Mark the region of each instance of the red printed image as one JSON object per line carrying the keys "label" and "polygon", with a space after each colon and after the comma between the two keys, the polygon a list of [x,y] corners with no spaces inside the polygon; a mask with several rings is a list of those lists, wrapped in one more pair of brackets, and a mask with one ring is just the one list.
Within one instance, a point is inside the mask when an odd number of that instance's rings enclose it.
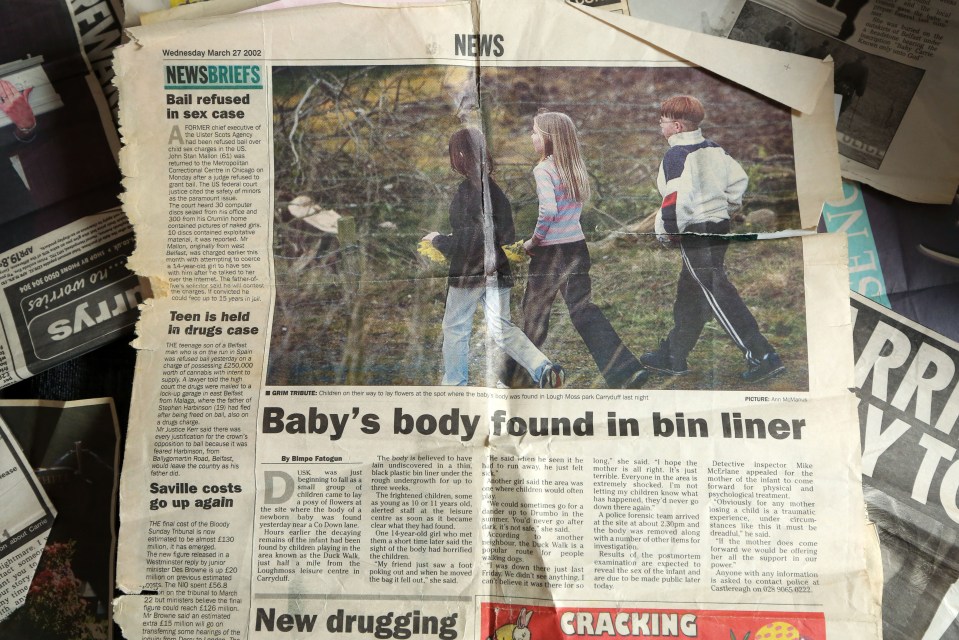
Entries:
{"label": "red printed image", "polygon": [[678,609],[548,607],[516,604],[482,603],[480,640],[576,640],[588,638],[665,638],[719,640],[826,640],[824,614],[812,612],[734,611]]}

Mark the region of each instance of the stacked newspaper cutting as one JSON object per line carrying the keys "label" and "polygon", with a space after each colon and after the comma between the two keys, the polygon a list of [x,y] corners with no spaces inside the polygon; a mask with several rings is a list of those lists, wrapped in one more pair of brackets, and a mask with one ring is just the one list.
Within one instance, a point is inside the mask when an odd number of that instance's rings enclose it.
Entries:
{"label": "stacked newspaper cutting", "polygon": [[[260,637],[280,633],[409,638],[424,635],[528,640],[549,635],[708,638],[881,637],[890,638],[959,639],[958,478],[956,467],[959,206],[917,205],[952,202],[959,179],[954,3],[851,0],[602,0],[532,3],[387,1],[281,11],[325,0],[128,0],[124,19],[111,1],[11,0],[0,7],[0,386],[9,385],[128,333],[151,283],[155,293],[139,329],[141,354],[126,465],[117,611],[127,637]],[[32,599],[0,624],[0,633],[29,637],[73,627],[93,636],[108,633],[102,612],[110,584],[79,568],[101,560],[103,531],[81,527],[79,492],[110,488],[88,479],[107,468],[108,453],[86,465],[86,443],[50,440],[74,456],[84,482],[63,493],[64,466],[30,469],[29,426],[17,416],[0,477],[12,502],[0,525],[0,618]],[[122,23],[136,28],[120,57],[127,213],[116,207],[116,93],[110,59]],[[675,110],[677,96],[703,105],[701,115]],[[127,214],[139,235],[133,275],[124,265],[134,246]],[[719,206],[702,201],[719,180],[726,188]],[[55,614],[42,607],[54,583],[61,589]],[[825,200],[820,228],[834,236],[809,237]]]}
{"label": "stacked newspaper cutting", "polygon": [[[867,318],[867,303],[854,303],[856,350],[848,309],[849,264],[844,234],[811,234],[825,200],[844,201],[840,173],[914,200],[948,202],[956,189],[955,84],[938,51],[949,49],[951,8],[832,7],[822,2],[671,2],[672,22],[660,2],[630,3],[631,17],[580,3],[483,1],[401,6],[332,5],[177,20],[181,12],[144,20],[117,55],[125,207],[140,240],[129,264],[159,293],[145,305],[138,332],[139,359],[121,492],[117,619],[128,637],[264,638],[279,634],[385,638],[536,640],[547,637],[770,638],[883,637],[877,536],[865,519],[862,482],[900,521],[900,565],[915,545],[945,569],[956,511],[953,348]],[[909,624],[885,622],[886,638],[956,638],[954,579],[940,579],[910,603]],[[853,236],[856,211],[834,214],[833,225]],[[872,392],[857,403],[850,387]]]}
{"label": "stacked newspaper cutting", "polygon": [[0,4],[0,291],[0,388],[19,382],[133,331],[138,305],[146,295],[137,277],[124,265],[134,246],[133,232],[118,199],[120,176],[117,163],[119,141],[113,120],[118,94],[112,83],[112,49],[121,41],[120,23],[109,0],[70,2],[63,0],[11,1]]}

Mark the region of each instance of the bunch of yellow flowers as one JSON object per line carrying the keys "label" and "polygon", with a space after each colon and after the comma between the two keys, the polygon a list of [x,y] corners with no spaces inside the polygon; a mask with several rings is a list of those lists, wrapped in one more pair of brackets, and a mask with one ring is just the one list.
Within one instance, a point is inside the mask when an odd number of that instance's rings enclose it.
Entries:
{"label": "bunch of yellow flowers", "polygon": [[519,264],[528,261],[528,255],[523,247],[524,241],[522,240],[517,240],[516,242],[502,247],[505,254],[510,263]]}
{"label": "bunch of yellow flowers", "polygon": [[[419,254],[424,256],[432,262],[442,265],[449,263],[444,254],[434,247],[431,241],[427,240],[420,240],[418,244],[417,251]],[[523,247],[523,240],[519,240],[511,244],[501,246],[509,262],[515,264],[520,264],[528,260],[528,256]]]}
{"label": "bunch of yellow flowers", "polygon": [[433,245],[431,241],[423,239],[419,241],[417,249],[418,253],[426,257],[432,262],[445,265],[447,262],[446,257],[437,249]]}

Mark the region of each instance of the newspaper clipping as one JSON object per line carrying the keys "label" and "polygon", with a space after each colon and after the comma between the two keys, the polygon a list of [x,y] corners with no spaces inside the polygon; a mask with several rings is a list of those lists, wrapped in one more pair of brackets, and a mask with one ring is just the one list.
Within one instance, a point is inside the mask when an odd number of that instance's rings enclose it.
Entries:
{"label": "newspaper clipping", "polygon": [[[10,385],[131,331],[137,316],[136,308],[144,296],[138,280],[124,265],[133,248],[133,233],[117,199],[119,175],[115,153],[119,145],[108,104],[96,81],[111,82],[110,48],[119,38],[108,2],[70,3],[63,0],[13,1],[0,4],[0,330],[0,386]],[[94,62],[93,74],[86,56]]]}
{"label": "newspaper clipping", "polygon": [[630,0],[630,15],[703,33],[767,47],[773,50],[819,59],[831,58],[835,66],[834,90],[839,98],[837,136],[844,177],[860,181],[914,202],[950,203],[959,185],[959,148],[953,123],[959,116],[959,78],[954,72],[959,52],[954,44],[957,36],[956,6],[952,0],[933,0],[918,2],[895,2],[875,0]]}
{"label": "newspaper clipping", "polygon": [[856,381],[862,436],[864,489],[871,519],[877,523],[883,545],[885,590],[884,638],[912,638],[920,630],[923,638],[950,640],[959,637],[959,621],[955,618],[959,599],[959,565],[957,561],[959,517],[955,425],[957,418],[956,368],[957,344],[864,298],[855,295],[853,302],[855,321]]}
{"label": "newspaper clipping", "polygon": [[[336,0],[204,0],[193,2],[182,0],[125,0],[124,26],[128,27],[151,24],[159,22],[226,15],[234,13],[260,11],[300,7],[331,3]],[[628,0],[573,0],[575,3],[606,11],[629,15]],[[371,5],[407,5],[421,3],[436,4],[445,0],[368,0],[362,4]],[[560,3],[564,0],[553,0]]]}
{"label": "newspaper clipping", "polygon": [[950,466],[955,455],[950,440],[956,418],[955,367],[959,334],[953,310],[959,298],[959,276],[949,253],[957,245],[959,206],[906,204],[866,187],[845,183],[845,197],[824,207],[823,226],[827,231],[842,231],[848,237],[850,289],[859,295],[853,297],[856,379],[863,447],[863,483],[870,516],[879,529],[884,565],[883,637],[887,640],[954,640],[959,637],[959,587],[953,587],[959,577],[956,550],[957,519],[950,487]]}
{"label": "newspaper clipping", "polygon": [[[127,207],[141,241],[130,263],[166,294],[148,301],[138,327],[138,365],[122,481],[116,619],[131,638],[261,638],[319,633],[346,638],[537,640],[548,637],[880,638],[879,596],[869,579],[853,379],[844,237],[794,234],[840,184],[823,148],[835,152],[831,94],[815,61],[794,70],[786,95],[802,95],[802,108],[702,70],[574,8],[548,0],[518,4],[496,1],[388,9],[334,5],[139,28],[117,57]],[[714,217],[691,218],[689,201],[720,189]],[[712,166],[711,179],[694,185],[683,166]],[[762,50],[742,65],[770,78]]]}
{"label": "newspaper clipping", "polygon": [[0,573],[0,620],[7,618],[13,611],[22,605],[27,595],[31,577],[35,571],[56,516],[56,511],[24,456],[23,452],[1,417],[0,419],[0,493],[4,498],[4,510],[0,524]]}
{"label": "newspaper clipping", "polygon": [[[23,638],[104,640],[113,637],[110,606],[113,590],[113,564],[115,544],[115,517],[119,451],[119,426],[112,400],[102,398],[69,402],[7,400],[0,402],[0,428],[13,437],[12,443],[35,480],[34,492],[49,504],[54,513],[21,531],[12,526],[10,515],[5,508],[3,525],[9,556],[3,560],[3,605],[0,609],[0,637]],[[29,541],[36,555],[28,555],[25,544]],[[4,483],[10,471],[4,466]],[[11,495],[3,486],[5,501]],[[43,531],[43,538],[34,538]]]}

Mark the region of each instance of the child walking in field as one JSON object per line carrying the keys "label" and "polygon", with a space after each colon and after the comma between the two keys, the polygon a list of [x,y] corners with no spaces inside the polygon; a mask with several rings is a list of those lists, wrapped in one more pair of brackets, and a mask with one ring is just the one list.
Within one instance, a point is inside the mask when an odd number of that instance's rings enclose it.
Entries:
{"label": "child walking in field", "polygon": [[513,282],[510,266],[502,247],[515,241],[515,232],[509,200],[490,175],[492,166],[482,132],[474,128],[465,128],[454,133],[449,142],[449,157],[452,168],[465,178],[460,184],[448,211],[452,234],[444,235],[433,232],[424,237],[450,261],[448,291],[443,326],[444,385],[466,385],[468,381],[468,353],[474,314],[478,305],[483,304],[488,333],[498,347],[525,368],[540,388],[560,388],[566,374],[561,366],[550,361],[510,319],[510,292]]}
{"label": "child walking in field", "polygon": [[657,350],[643,354],[640,359],[646,368],[672,375],[688,374],[687,357],[697,342],[707,321],[714,316],[745,357],[747,368],[740,376],[747,382],[757,382],[785,372],[785,367],[780,357],[759,330],[758,323],[727,276],[723,261],[730,241],[723,236],[730,232],[730,210],[739,209],[749,180],[741,166],[714,142],[705,139],[699,127],[705,116],[704,107],[698,99],[688,96],[673,96],[662,103],[660,117],[661,131],[670,146],[661,164],[658,177],[658,187],[663,199],[656,221],[656,234],[663,243],[679,247],[682,261],[673,313],[673,328]]}
{"label": "child walking in field", "polygon": [[591,300],[590,257],[580,222],[583,206],[590,196],[590,185],[580,148],[575,126],[567,114],[544,111],[533,118],[532,142],[541,159],[534,169],[534,174],[539,205],[539,213],[533,236],[523,244],[531,257],[528,282],[523,300],[524,330],[534,345],[541,346],[547,337],[551,308],[557,295],[562,295],[573,323],[610,388],[641,388],[649,374],[624,344],[604,314]]}

